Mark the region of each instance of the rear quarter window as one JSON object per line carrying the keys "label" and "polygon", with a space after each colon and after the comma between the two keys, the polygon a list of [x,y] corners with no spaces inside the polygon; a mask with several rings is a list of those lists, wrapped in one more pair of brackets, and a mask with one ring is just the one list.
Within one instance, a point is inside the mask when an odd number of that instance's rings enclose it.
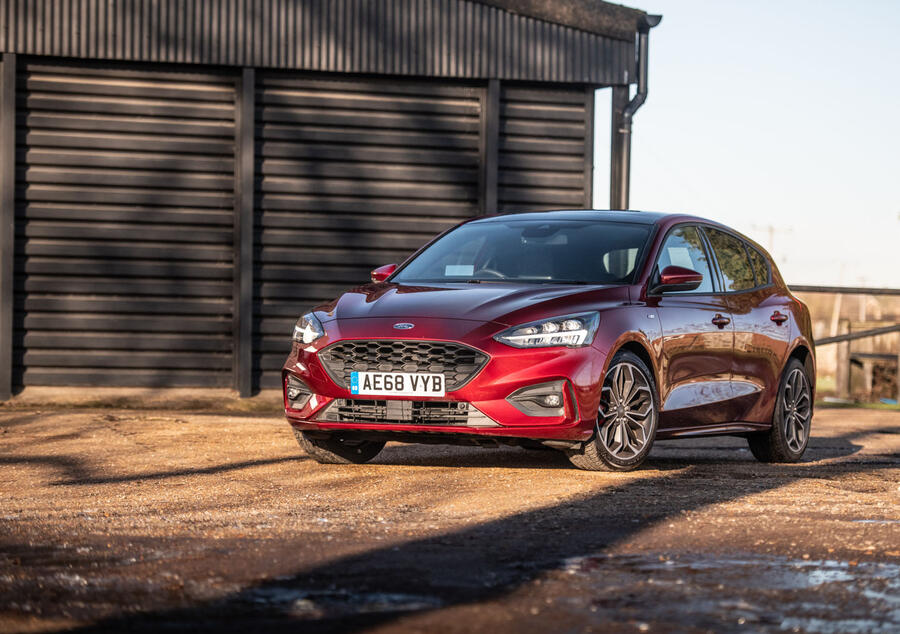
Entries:
{"label": "rear quarter window", "polygon": [[729,292],[750,290],[756,286],[753,269],[743,241],[732,235],[706,226],[704,229],[713,248],[723,280],[724,290]]}
{"label": "rear quarter window", "polygon": [[764,286],[770,283],[770,272],[768,264],[765,257],[761,253],[751,246],[748,245],[748,250],[750,257],[751,263],[756,279],[757,286]]}

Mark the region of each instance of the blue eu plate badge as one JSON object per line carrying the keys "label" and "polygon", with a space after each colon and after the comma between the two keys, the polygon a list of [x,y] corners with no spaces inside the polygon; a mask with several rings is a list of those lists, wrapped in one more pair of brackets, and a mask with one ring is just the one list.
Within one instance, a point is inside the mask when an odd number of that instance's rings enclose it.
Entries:
{"label": "blue eu plate badge", "polygon": [[351,374],[351,386],[350,384],[352,394],[359,394],[359,373],[354,370]]}

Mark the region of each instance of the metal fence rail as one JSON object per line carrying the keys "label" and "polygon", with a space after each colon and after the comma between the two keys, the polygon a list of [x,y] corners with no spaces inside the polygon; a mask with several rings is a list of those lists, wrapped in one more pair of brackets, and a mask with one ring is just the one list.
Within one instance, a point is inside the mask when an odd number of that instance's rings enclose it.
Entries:
{"label": "metal fence rail", "polygon": [[893,332],[900,331],[900,323],[895,325],[840,335],[830,337],[826,337],[815,341],[816,346],[824,345],[872,337]]}
{"label": "metal fence rail", "polygon": [[855,287],[808,286],[806,285],[789,285],[790,290],[794,292],[821,293],[856,294],[863,295],[887,295],[900,296],[900,288],[877,288]]}
{"label": "metal fence rail", "polygon": [[[895,356],[890,354],[870,353],[850,353],[849,341],[879,336],[895,332],[900,332],[900,324],[896,324],[887,326],[856,332],[822,338],[815,341],[816,347],[831,344],[844,344],[839,346],[837,363],[838,365],[836,382],[839,396],[850,397],[850,367],[851,363],[863,364],[866,375],[867,386],[871,381],[871,363],[875,361],[889,361]],[[823,293],[861,295],[892,296],[900,296],[900,288],[879,288],[790,285],[791,291],[802,293]],[[897,381],[897,400],[900,401],[900,347],[896,355],[898,376]]]}

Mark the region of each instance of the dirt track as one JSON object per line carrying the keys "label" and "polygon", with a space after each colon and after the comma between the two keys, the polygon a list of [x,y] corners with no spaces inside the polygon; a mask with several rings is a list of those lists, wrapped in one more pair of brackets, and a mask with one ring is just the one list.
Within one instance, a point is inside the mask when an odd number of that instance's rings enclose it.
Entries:
{"label": "dirt track", "polygon": [[194,414],[161,411],[0,409],[0,630],[105,629],[187,630],[209,627],[239,631],[683,631],[900,631],[900,413],[856,410],[821,410],[816,416],[808,461],[794,466],[756,464],[739,438],[659,443],[647,468],[627,475],[577,472],[555,453],[518,450],[391,445],[370,466],[321,466],[306,459],[279,417]]}

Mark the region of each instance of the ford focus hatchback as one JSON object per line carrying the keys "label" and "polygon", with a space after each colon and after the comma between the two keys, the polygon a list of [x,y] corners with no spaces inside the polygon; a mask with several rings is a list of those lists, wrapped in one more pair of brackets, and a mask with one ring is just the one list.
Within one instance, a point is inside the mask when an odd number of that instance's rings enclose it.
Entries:
{"label": "ford focus hatchback", "polygon": [[592,470],[630,470],[644,462],[655,440],[722,434],[745,436],[754,456],[763,461],[798,461],[807,447],[813,410],[815,376],[814,353],[808,309],[786,287],[770,257],[756,244],[725,226],[695,217],[638,212],[558,211],[491,216],[467,221],[437,237],[400,265],[390,264],[371,272],[373,280],[303,314],[295,325],[292,350],[283,368],[284,410],[302,448],[321,463],[362,463],[375,457],[388,441],[543,447],[564,451],[575,466]]}

